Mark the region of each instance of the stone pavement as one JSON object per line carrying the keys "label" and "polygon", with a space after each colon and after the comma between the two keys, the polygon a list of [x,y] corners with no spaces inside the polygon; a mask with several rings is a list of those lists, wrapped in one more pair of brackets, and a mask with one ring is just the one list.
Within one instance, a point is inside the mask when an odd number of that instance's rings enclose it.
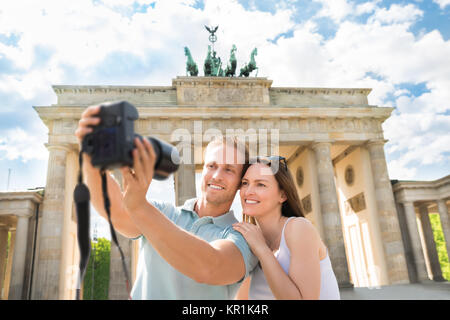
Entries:
{"label": "stone pavement", "polygon": [[385,286],[374,288],[346,288],[340,289],[341,300],[450,300],[450,281],[443,282],[425,281],[420,283]]}

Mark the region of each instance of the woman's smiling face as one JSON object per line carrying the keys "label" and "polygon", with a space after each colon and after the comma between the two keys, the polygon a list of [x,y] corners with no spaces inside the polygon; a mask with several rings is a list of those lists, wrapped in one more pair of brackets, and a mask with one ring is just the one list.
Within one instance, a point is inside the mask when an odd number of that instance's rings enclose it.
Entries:
{"label": "woman's smiling face", "polygon": [[280,188],[271,169],[267,165],[260,163],[255,163],[249,167],[241,182],[240,193],[241,203],[243,210],[243,214],[256,217],[265,215],[281,208],[282,203],[286,200],[284,193]]}

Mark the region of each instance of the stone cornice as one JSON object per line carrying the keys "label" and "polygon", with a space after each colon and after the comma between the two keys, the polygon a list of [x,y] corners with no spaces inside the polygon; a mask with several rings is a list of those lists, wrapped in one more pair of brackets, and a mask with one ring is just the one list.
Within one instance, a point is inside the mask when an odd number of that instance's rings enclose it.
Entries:
{"label": "stone cornice", "polygon": [[[269,106],[263,107],[219,107],[173,106],[169,107],[165,106],[155,107],[138,107],[138,111],[141,119],[161,118],[166,119],[210,119],[233,118],[245,119],[264,118],[286,119],[295,118],[321,118],[325,119],[330,118],[346,119],[351,118],[374,118],[383,121],[389,117],[394,109],[390,107],[367,107],[349,108],[331,107],[309,108],[278,107],[274,108]],[[86,107],[62,106],[33,106],[43,121],[65,119],[80,119],[81,114]],[[274,109],[278,110],[276,114],[273,113]]]}
{"label": "stone cornice", "polygon": [[431,181],[399,181],[392,186],[394,192],[397,192],[402,190],[411,189],[438,189],[443,186],[446,185],[450,185],[450,175],[448,175],[444,177],[437,180]]}
{"label": "stone cornice", "polygon": [[16,191],[0,192],[0,201],[4,201],[21,200],[21,201],[25,200],[29,200],[35,203],[42,203],[43,199],[43,196],[38,192],[40,191],[33,190],[31,191]]}
{"label": "stone cornice", "polygon": [[134,86],[112,85],[53,85],[52,88],[56,94],[73,93],[88,93],[90,94],[116,92],[120,93],[127,92],[134,93],[143,92],[147,92],[151,93],[160,91],[163,92],[169,90],[176,90],[176,83],[190,84],[195,84],[206,81],[212,84],[222,85],[229,84],[232,86],[239,84],[250,84],[255,82],[256,80],[269,86],[269,92],[276,92],[319,95],[350,95],[361,94],[367,96],[373,90],[369,88],[326,88],[304,87],[270,87],[272,80],[267,80],[267,78],[235,78],[213,77],[203,77],[196,79],[193,77],[178,77],[173,80],[173,86]]}
{"label": "stone cornice", "polygon": [[146,92],[151,93],[160,91],[163,92],[169,90],[176,90],[176,88],[171,86],[127,86],[107,85],[103,86],[99,85],[53,85],[52,87],[54,91],[57,95],[68,93],[72,93],[76,94],[81,93],[85,93],[92,94],[116,92],[121,93],[127,92],[132,93]]}
{"label": "stone cornice", "polygon": [[304,87],[272,87],[268,92],[279,92],[291,94],[299,94],[322,95],[357,95],[355,94],[361,95],[368,96],[372,90],[371,88],[326,88]]}

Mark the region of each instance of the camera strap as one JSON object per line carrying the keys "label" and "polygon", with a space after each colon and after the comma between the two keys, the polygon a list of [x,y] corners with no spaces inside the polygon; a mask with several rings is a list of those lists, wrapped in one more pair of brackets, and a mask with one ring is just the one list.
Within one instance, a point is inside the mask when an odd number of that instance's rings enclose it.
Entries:
{"label": "camera strap", "polygon": [[[77,282],[76,299],[80,301],[81,287],[86,271],[90,255],[91,248],[90,229],[90,193],[88,187],[83,183],[82,168],[82,155],[84,151],[82,149],[79,154],[79,167],[78,182],[74,191],[74,199],[76,207],[77,219],[77,228],[78,244],[80,253],[79,274]],[[110,230],[112,240],[118,249],[121,257],[122,265],[126,281],[126,288],[128,295],[128,297],[131,301],[130,290],[130,285],[129,275],[124,255],[122,249],[119,244],[117,238],[116,233],[111,220],[110,206],[110,202],[107,190],[107,178],[105,170],[101,168],[102,191],[104,202],[104,207],[107,214]]]}
{"label": "camera strap", "polygon": [[110,230],[111,236],[113,240],[119,251],[122,263],[122,265],[126,281],[126,288],[128,295],[129,300],[131,300],[130,291],[129,285],[130,283],[129,275],[124,255],[122,249],[119,244],[113,224],[111,220],[110,206],[110,202],[107,190],[107,178],[105,170],[102,169],[101,172],[102,186],[102,190],[104,202],[104,207],[107,214]]}
{"label": "camera strap", "polygon": [[79,167],[78,182],[74,190],[74,199],[76,208],[77,220],[77,235],[80,254],[79,269],[76,291],[76,300],[81,300],[81,286],[84,278],[90,255],[91,250],[90,231],[90,208],[89,204],[90,200],[90,193],[88,187],[83,183],[82,172],[82,151],[79,152]]}

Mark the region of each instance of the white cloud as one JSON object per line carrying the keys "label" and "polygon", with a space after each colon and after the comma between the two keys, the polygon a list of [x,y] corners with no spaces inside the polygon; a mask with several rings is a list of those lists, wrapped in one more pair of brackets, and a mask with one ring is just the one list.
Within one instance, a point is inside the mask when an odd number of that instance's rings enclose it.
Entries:
{"label": "white cloud", "polygon": [[316,0],[314,1],[322,3],[322,8],[317,15],[317,17],[327,17],[331,18],[334,22],[338,23],[346,17],[354,12],[354,8],[352,3],[350,3],[346,0],[335,0],[331,1],[325,0]]}
{"label": "white cloud", "polygon": [[433,0],[433,2],[437,3],[440,7],[441,9],[445,9],[449,4],[450,6],[450,0]]}
{"label": "white cloud", "polygon": [[370,1],[357,5],[355,10],[356,14],[356,15],[360,15],[364,14],[371,13],[377,8],[377,4],[381,2],[381,0],[373,0],[375,1]]}
{"label": "white cloud", "polygon": [[32,160],[44,160],[48,159],[48,152],[44,145],[45,140],[43,139],[46,135],[33,135],[19,127],[17,127],[2,133],[3,138],[0,138],[0,160],[4,159],[11,160],[20,160],[24,162]]}
{"label": "white cloud", "polygon": [[[414,175],[418,173],[417,168],[423,165],[429,165],[434,164],[439,165],[448,164],[450,160],[447,154],[450,152],[450,134],[448,128],[450,128],[450,116],[421,112],[423,113],[395,114],[385,121],[383,125],[385,136],[389,141],[386,146],[386,153],[392,157],[396,153],[401,155],[388,162],[389,171],[391,179],[413,179]],[[434,177],[429,180],[435,179],[440,177]]]}
{"label": "white cloud", "polygon": [[417,173],[417,169],[413,167],[408,168],[403,162],[404,161],[399,160],[395,159],[397,160],[391,160],[388,164],[388,171],[390,179],[409,180],[413,180]]}
{"label": "white cloud", "polygon": [[369,22],[378,21],[382,23],[397,23],[414,22],[419,18],[423,16],[423,12],[414,5],[413,4],[409,4],[405,6],[404,5],[392,4],[389,9],[383,8],[379,8],[376,10],[374,15],[370,18]]}

